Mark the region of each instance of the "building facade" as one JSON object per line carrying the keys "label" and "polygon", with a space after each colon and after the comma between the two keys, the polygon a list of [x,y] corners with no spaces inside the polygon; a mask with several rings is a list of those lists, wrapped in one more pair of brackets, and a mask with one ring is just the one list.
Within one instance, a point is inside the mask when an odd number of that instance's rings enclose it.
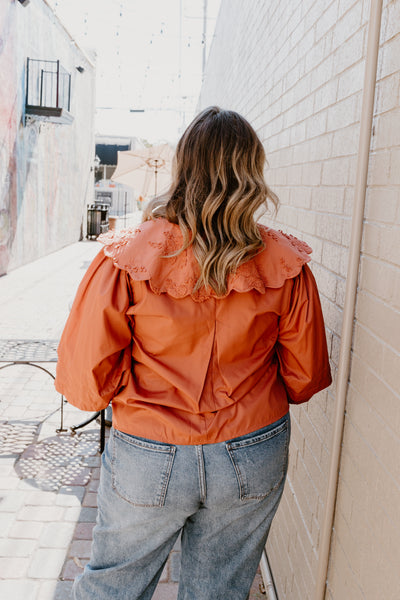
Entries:
{"label": "building facade", "polygon": [[[332,386],[301,407],[292,407],[292,434],[289,471],[285,492],[266,547],[279,600],[317,600],[318,573],[321,567],[321,532],[326,513],[326,500],[337,399],[338,371],[353,215],[371,2],[367,0],[249,0],[222,0],[198,109],[214,104],[240,112],[252,123],[264,144],[269,164],[266,177],[282,203],[276,218],[265,217],[266,224],[293,234],[309,243],[313,249],[312,269],[318,282],[325,319],[334,380]],[[329,538],[329,561],[323,595],[328,600],[396,600],[400,593],[400,512],[400,106],[400,0],[383,0],[368,176],[351,351],[350,375],[347,387],[339,475],[335,493],[336,508]]]}
{"label": "building facade", "polygon": [[[86,226],[86,204],[93,200],[94,130],[94,118],[95,68],[93,60],[78,47],[45,0],[37,0],[24,6],[18,0],[5,0],[0,3],[0,275],[14,268],[80,239]],[[62,119],[50,119],[27,113],[28,58],[34,61],[43,61],[44,67],[40,69],[42,91],[47,89],[51,97],[43,100],[43,104],[55,104],[54,73],[49,73],[49,65],[59,64],[70,76],[70,101],[69,112],[73,118],[71,122],[60,124]],[[35,74],[30,70],[30,83]]]}

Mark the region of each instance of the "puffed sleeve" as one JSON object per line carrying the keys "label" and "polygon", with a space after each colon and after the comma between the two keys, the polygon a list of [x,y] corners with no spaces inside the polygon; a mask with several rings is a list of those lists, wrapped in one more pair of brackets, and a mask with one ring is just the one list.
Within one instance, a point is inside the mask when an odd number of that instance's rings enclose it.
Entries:
{"label": "puffed sleeve", "polygon": [[317,392],[329,386],[332,380],[331,376],[324,323],[318,291],[314,277],[309,267],[304,265],[299,275],[294,279],[289,304],[285,313],[280,316],[277,351],[280,367],[280,374],[285,384],[290,403],[299,404],[307,401]]}
{"label": "puffed sleeve", "polygon": [[69,402],[82,410],[95,411],[106,408],[113,396],[117,394],[129,373],[131,366],[131,331],[129,319],[126,314],[130,304],[130,291],[127,273],[114,266],[112,259],[105,256],[102,249],[91,264],[80,284],[61,338],[58,350],[58,359],[55,384],[57,390],[64,395]]}

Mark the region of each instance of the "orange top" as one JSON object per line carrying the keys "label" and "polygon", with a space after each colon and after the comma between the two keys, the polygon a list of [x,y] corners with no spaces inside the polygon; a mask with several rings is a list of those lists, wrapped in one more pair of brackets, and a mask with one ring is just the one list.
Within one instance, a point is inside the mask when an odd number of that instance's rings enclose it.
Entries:
{"label": "orange top", "polygon": [[93,261],[81,282],[58,348],[56,387],[74,406],[90,411],[104,409],[112,399],[114,427],[126,433],[169,443],[184,444],[215,443],[252,432],[277,420],[288,412],[288,403],[302,403],[331,383],[331,379],[323,320],[318,293],[313,275],[307,265],[311,248],[294,237],[260,226],[265,248],[258,255],[239,267],[228,279],[228,291],[224,297],[217,297],[212,290],[192,291],[200,272],[190,247],[178,256],[166,257],[182,246],[182,235],[178,226],[162,219],[146,222],[134,231],[111,232],[100,237],[105,246]]}

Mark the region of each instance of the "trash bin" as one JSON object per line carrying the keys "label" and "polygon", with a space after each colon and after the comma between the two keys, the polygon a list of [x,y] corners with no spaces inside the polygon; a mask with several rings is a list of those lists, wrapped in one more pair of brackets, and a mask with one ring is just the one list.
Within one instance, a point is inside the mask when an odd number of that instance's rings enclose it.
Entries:
{"label": "trash bin", "polygon": [[97,237],[101,232],[100,224],[101,222],[101,210],[94,204],[90,204],[92,205],[88,205],[87,212],[87,238]]}
{"label": "trash bin", "polygon": [[105,233],[109,228],[109,204],[105,204],[105,203],[100,204],[96,203],[97,206],[100,206],[101,215],[100,220],[100,227],[101,233]]}
{"label": "trash bin", "polygon": [[95,203],[88,205],[87,211],[87,238],[96,238],[102,233],[108,231],[109,225],[108,215],[109,209],[109,204],[101,204]]}

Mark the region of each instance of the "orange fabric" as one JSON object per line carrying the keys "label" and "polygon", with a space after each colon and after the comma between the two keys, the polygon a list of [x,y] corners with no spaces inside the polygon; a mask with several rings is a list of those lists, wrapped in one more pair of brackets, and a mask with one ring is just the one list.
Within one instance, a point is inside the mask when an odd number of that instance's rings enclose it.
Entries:
{"label": "orange fabric", "polygon": [[124,432],[164,442],[183,444],[215,443],[254,431],[279,419],[287,412],[289,403],[302,403],[331,383],[331,379],[323,320],[316,283],[308,266],[310,248],[295,238],[260,226],[265,248],[261,253],[240,267],[228,280],[228,291],[225,297],[217,298],[211,290],[192,291],[199,271],[190,248],[176,257],[164,258],[182,245],[182,236],[178,226],[161,219],[142,224],[138,230],[102,235],[105,247],[93,261],[81,283],[59,345],[56,387],[72,404],[84,410],[102,410],[112,399],[114,427]]}

